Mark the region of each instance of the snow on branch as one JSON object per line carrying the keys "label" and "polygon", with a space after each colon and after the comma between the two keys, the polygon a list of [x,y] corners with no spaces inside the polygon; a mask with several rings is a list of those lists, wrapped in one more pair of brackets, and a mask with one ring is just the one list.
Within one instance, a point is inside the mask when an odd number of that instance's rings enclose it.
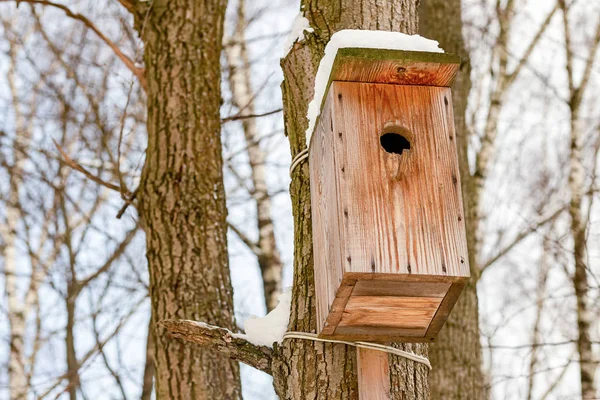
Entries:
{"label": "snow on branch", "polygon": [[266,373],[271,375],[271,362],[273,350],[268,347],[255,345],[246,340],[243,335],[236,334],[227,329],[200,322],[185,320],[165,320],[158,323],[163,326],[175,337],[199,344],[199,345],[214,349],[234,360],[242,362]]}
{"label": "snow on branch", "polygon": [[252,317],[244,322],[246,334],[234,333],[227,329],[201,322],[186,320],[165,320],[158,323],[163,326],[175,337],[196,343],[206,347],[212,348],[233,359],[242,362],[271,375],[272,348],[274,343],[281,343],[287,330],[291,304],[291,288],[286,288],[279,297],[279,302],[276,308],[262,318]]}

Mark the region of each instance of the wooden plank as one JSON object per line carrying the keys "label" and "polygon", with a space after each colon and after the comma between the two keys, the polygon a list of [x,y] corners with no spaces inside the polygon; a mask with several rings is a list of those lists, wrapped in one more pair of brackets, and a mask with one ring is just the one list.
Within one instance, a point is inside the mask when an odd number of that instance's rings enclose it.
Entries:
{"label": "wooden plank", "polygon": [[440,305],[429,326],[425,336],[433,341],[445,323],[454,305],[458,299],[466,283],[458,283],[452,285]]}
{"label": "wooden plank", "polygon": [[420,297],[416,298],[383,296],[385,297],[369,296],[353,296],[349,299],[338,326],[360,326],[383,327],[406,328],[419,328],[426,329],[429,325],[442,299],[440,298],[430,298]]}
{"label": "wooden plank", "polygon": [[366,280],[361,280],[356,282],[353,292],[353,296],[389,296],[422,297],[438,297],[443,298],[451,285],[450,283],[436,282],[419,283],[415,282],[383,281]]}
{"label": "wooden plank", "polygon": [[372,309],[375,311],[391,309],[437,309],[442,301],[442,298],[436,297],[406,297],[384,296],[354,296],[353,294],[350,298],[344,309],[348,312],[366,309]]}
{"label": "wooden plank", "polygon": [[332,303],[328,314],[320,332],[324,334],[333,334],[338,324],[342,317],[343,312],[350,297],[353,292],[354,286],[356,282],[355,280],[344,279],[341,284]]}
{"label": "wooden plank", "polygon": [[359,399],[380,400],[386,400],[390,399],[389,358],[387,353],[380,351],[357,348],[358,379]]}
{"label": "wooden plank", "polygon": [[352,279],[356,281],[370,281],[381,282],[385,281],[402,282],[410,282],[429,283],[433,282],[456,283],[466,282],[468,280],[468,276],[445,276],[426,274],[411,274],[389,273],[350,272],[344,272],[344,279]]}
{"label": "wooden plank", "polygon": [[405,85],[435,86],[450,87],[455,79],[460,63],[460,58],[450,54],[381,49],[355,48],[343,48],[338,50],[332,69],[330,81],[343,81]]}
{"label": "wooden plank", "polygon": [[327,98],[326,107],[322,113],[309,154],[312,219],[315,286],[316,297],[317,327],[320,332],[324,327],[339,286],[342,280],[342,249],[343,241],[341,237],[343,232],[340,226],[337,205],[333,200],[337,197],[337,188],[335,184],[335,160],[332,154],[333,143],[332,124],[332,108],[330,104],[333,100],[330,94]]}
{"label": "wooden plank", "polygon": [[385,327],[359,326],[338,326],[334,335],[330,336],[326,335],[321,336],[325,338],[329,337],[341,340],[380,342],[396,341],[401,342],[419,342],[430,341],[425,338],[426,328],[399,328]]}
{"label": "wooden plank", "polygon": [[[335,81],[331,86],[334,102],[328,107],[333,107],[334,133],[334,156],[337,165],[345,166],[343,174],[338,171],[337,207],[344,211],[340,223],[345,238],[343,260],[345,273],[384,273],[404,275],[469,276],[469,270],[454,130],[447,117],[452,107],[450,89],[437,87],[389,85]],[[401,155],[385,152],[380,143],[380,137],[392,126],[410,132],[411,149]]]}
{"label": "wooden plank", "polygon": [[[467,281],[467,277],[452,277],[455,283],[442,282],[442,284],[452,289],[451,293],[443,298],[432,296],[431,301],[435,301],[439,304],[437,308],[443,307],[438,313],[437,309],[427,323],[421,321],[420,328],[359,325],[353,325],[345,326],[346,321],[353,318],[347,316],[344,323],[340,323],[343,314],[336,310],[330,313],[328,321],[332,323],[326,329],[319,332],[319,337],[346,340],[381,341],[430,342],[434,341],[435,337],[445,322],[452,307]],[[350,311],[360,309],[365,302],[361,295],[360,283],[364,281],[358,281],[354,287],[351,298],[345,300],[347,304],[354,297],[353,303],[350,304]],[[410,275],[398,275],[410,281],[407,283],[417,283],[426,287],[437,284],[434,279],[444,280],[450,277],[441,277],[429,276],[429,281],[423,281],[424,276]],[[383,281],[376,279],[364,282],[370,284],[386,286],[390,283],[395,284],[407,284],[401,281]],[[373,301],[377,303],[385,302],[390,296],[382,296]],[[387,315],[380,319],[386,320],[396,317]],[[378,321],[379,317],[368,316]],[[388,313],[384,306],[381,311]],[[414,323],[414,320],[410,320],[406,323]],[[331,319],[334,314],[336,319]],[[416,282],[411,280],[417,278]],[[355,324],[362,322],[351,322]],[[376,293],[373,297],[378,296]]]}

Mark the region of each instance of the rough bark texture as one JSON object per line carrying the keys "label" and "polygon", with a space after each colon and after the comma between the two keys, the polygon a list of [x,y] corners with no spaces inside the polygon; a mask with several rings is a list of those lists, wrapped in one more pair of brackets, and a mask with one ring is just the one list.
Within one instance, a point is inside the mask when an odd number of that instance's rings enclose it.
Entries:
{"label": "rough bark texture", "polygon": [[485,390],[486,382],[482,369],[478,314],[478,300],[476,286],[479,275],[476,232],[479,222],[476,199],[471,195],[474,182],[469,170],[467,153],[469,137],[465,119],[465,113],[471,86],[469,54],[464,47],[462,33],[461,0],[423,0],[420,9],[420,32],[423,36],[439,41],[442,48],[461,57],[461,66],[452,90],[455,123],[461,180],[467,230],[467,239],[469,250],[469,261],[471,268],[471,277],[434,345],[430,347],[429,353],[433,369],[431,375],[431,388],[432,398],[449,399],[484,399],[487,395]]}
{"label": "rough bark texture", "polygon": [[[363,0],[343,1],[302,1],[301,7],[315,32],[311,34],[305,34],[307,41],[296,44],[282,62],[285,80],[282,85],[286,133],[289,137],[292,156],[306,148],[305,133],[308,124],[306,118],[307,106],[314,94],[314,77],[326,43],[334,32],[343,29],[363,29],[397,31],[413,34],[417,31],[417,18],[418,0],[396,0],[377,3]],[[342,345],[334,345],[294,339],[285,341],[277,350],[272,366],[275,390],[281,399],[357,399],[356,354],[355,349]],[[304,161],[293,173],[290,189],[295,227],[294,282],[292,306],[289,329],[293,331],[315,332],[316,328],[314,275],[312,245],[311,209],[308,165]],[[429,399],[427,367],[391,357],[391,399]],[[401,348],[426,354],[427,346],[423,345],[397,344]]]}
{"label": "rough bark texture", "polygon": [[283,264],[277,247],[271,211],[271,198],[268,192],[266,177],[266,153],[260,146],[260,138],[256,118],[243,118],[243,116],[255,115],[254,96],[252,91],[250,62],[246,46],[245,31],[247,22],[244,10],[244,0],[239,0],[238,9],[238,20],[234,34],[225,52],[229,68],[229,82],[232,93],[232,102],[238,108],[242,123],[245,138],[253,185],[251,196],[256,206],[258,242],[249,249],[256,253],[263,282],[263,289],[267,313],[277,306],[281,288]]}
{"label": "rough bark texture", "polygon": [[[171,318],[204,321],[230,329],[234,327],[232,292],[228,268],[226,209],[223,183],[219,112],[220,100],[220,57],[223,20],[226,4],[224,0],[156,0],[150,3],[137,2],[139,20],[135,21],[145,46],[144,56],[148,86],[148,145],[139,192],[139,210],[146,234],[147,254],[150,272],[150,290],[153,316],[157,322]],[[161,326],[155,325],[154,357],[157,399],[240,399],[239,367],[237,363],[222,354],[197,346],[192,346],[169,336]]]}

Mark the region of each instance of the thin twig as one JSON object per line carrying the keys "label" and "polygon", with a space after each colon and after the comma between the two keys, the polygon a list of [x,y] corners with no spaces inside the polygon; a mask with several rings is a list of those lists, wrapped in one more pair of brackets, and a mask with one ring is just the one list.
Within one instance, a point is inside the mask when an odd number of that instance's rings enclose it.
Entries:
{"label": "thin twig", "polygon": [[121,190],[119,186],[105,181],[90,172],[70,158],[54,139],[53,140],[54,144],[61,155],[64,161],[69,167],[82,173],[89,179],[101,185],[117,192],[121,193]]}
{"label": "thin twig", "polygon": [[259,114],[254,114],[246,115],[241,113],[228,117],[222,119],[220,123],[224,123],[232,121],[245,119],[256,118],[267,116],[281,112],[284,109],[280,108],[279,108],[274,110],[267,112]]}
{"label": "thin twig", "polygon": [[131,13],[133,13],[135,12],[135,8],[132,0],[118,0],[119,3],[126,9]]}
{"label": "thin twig", "polygon": [[228,226],[249,249],[251,251],[258,257],[262,256],[263,252],[259,245],[251,239],[234,225],[228,221]]}
{"label": "thin twig", "polygon": [[22,2],[33,4],[38,4],[56,8],[61,10],[70,18],[80,21],[90,29],[106,44],[112,49],[115,54],[138,79],[143,89],[147,90],[147,84],[144,73],[144,69],[136,67],[133,61],[119,49],[119,47],[98,29],[93,22],[81,14],[73,12],[66,6],[46,0],[0,0],[0,2],[14,2],[16,1],[17,5]]}
{"label": "thin twig", "polygon": [[134,191],[131,195],[125,202],[121,208],[118,212],[116,218],[120,219],[126,210],[132,203],[135,199],[137,196],[139,189],[139,187],[134,190]]}
{"label": "thin twig", "polygon": [[505,255],[517,245],[531,234],[535,232],[542,226],[554,220],[559,216],[567,209],[566,205],[565,207],[561,207],[545,218],[530,226],[518,234],[517,235],[510,244],[507,245],[488,260],[484,262],[480,270],[482,274],[488,267],[489,267]]}
{"label": "thin twig", "polygon": [[121,173],[121,147],[124,130],[127,117],[127,110],[130,103],[132,90],[133,90],[133,81],[132,81],[128,91],[126,103],[121,117],[120,124],[121,125],[119,135],[117,149],[117,166],[116,170],[121,190],[121,195],[124,200],[126,198],[125,193],[127,191],[125,182],[122,174]]}

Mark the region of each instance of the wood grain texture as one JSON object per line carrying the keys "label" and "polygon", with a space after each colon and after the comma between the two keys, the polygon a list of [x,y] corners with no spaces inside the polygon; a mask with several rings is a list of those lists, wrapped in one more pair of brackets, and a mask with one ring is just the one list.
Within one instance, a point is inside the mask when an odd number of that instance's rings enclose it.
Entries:
{"label": "wood grain texture", "polygon": [[[453,126],[447,119],[451,109],[450,90],[446,88],[334,82],[330,90],[333,96],[334,164],[339,166],[336,176],[338,198],[328,200],[339,207],[338,219],[343,227],[344,272],[419,274],[446,276],[469,276],[468,259],[462,209],[462,202]],[[411,149],[401,155],[389,153],[382,148],[379,139],[389,125],[403,127],[410,132]]]}
{"label": "wood grain texture", "polygon": [[338,326],[335,331],[335,335],[323,337],[331,337],[340,340],[378,342],[385,342],[396,341],[409,343],[412,342],[429,342],[430,340],[425,339],[426,328],[405,328],[383,327],[378,327],[375,329],[371,326]]}
{"label": "wood grain texture", "polygon": [[[320,331],[325,326],[325,322],[340,285],[343,272],[340,267],[342,262],[342,247],[341,229],[339,222],[337,205],[330,200],[338,198],[337,185],[333,184],[335,180],[334,174],[336,169],[335,160],[331,153],[333,146],[331,99],[328,98],[317,127],[320,132],[328,132],[313,140],[314,151],[309,154],[310,172],[310,180],[311,196],[313,203],[313,235],[315,239],[313,243],[315,262],[315,287],[320,299],[317,304],[317,321]],[[340,298],[347,298],[351,294],[344,295],[340,292]]]}
{"label": "wood grain texture", "polygon": [[[318,331],[321,336],[335,338],[431,341],[444,324],[469,275],[469,269],[450,93],[448,88],[432,86],[410,86],[334,81],[331,85],[312,141],[309,155],[311,179]],[[401,133],[410,143],[410,149],[398,154],[388,152],[381,146],[380,137],[387,132]]]}
{"label": "wood grain texture", "polygon": [[382,400],[386,400],[390,399],[390,389],[389,366],[388,354],[384,352],[375,350],[371,350],[359,348],[357,351],[358,377],[359,399]]}
{"label": "wood grain texture", "polygon": [[396,297],[394,296],[352,296],[347,303],[340,322],[337,326],[361,326],[384,327],[411,328],[420,328],[427,329],[441,302],[441,298]]}
{"label": "wood grain texture", "polygon": [[453,82],[460,65],[460,58],[451,54],[380,49],[357,48],[342,48],[337,51],[329,81],[342,81],[407,85],[434,86],[449,87]]}
{"label": "wood grain texture", "polygon": [[355,296],[395,296],[418,297],[436,297],[443,298],[450,287],[450,283],[436,282],[427,283],[411,282],[387,281],[361,280],[356,282],[356,284],[352,293]]}
{"label": "wood grain texture", "polygon": [[433,316],[432,321],[427,330],[426,337],[432,340],[436,337],[446,321],[454,305],[462,292],[466,282],[464,283],[459,283],[453,284],[439,306],[434,317]]}
{"label": "wood grain texture", "polygon": [[[450,277],[420,276],[420,280],[392,281],[374,279],[357,281],[345,279],[344,296],[351,292],[350,297],[338,297],[334,301],[324,327],[318,331],[320,337],[344,340],[356,340],[381,342],[390,341],[417,342],[433,342],[446,321],[454,305],[458,299],[468,279],[467,277],[452,277],[455,282],[435,282],[437,278],[445,280]],[[398,275],[397,277],[412,278],[416,275]],[[381,274],[371,274],[375,277]]]}

